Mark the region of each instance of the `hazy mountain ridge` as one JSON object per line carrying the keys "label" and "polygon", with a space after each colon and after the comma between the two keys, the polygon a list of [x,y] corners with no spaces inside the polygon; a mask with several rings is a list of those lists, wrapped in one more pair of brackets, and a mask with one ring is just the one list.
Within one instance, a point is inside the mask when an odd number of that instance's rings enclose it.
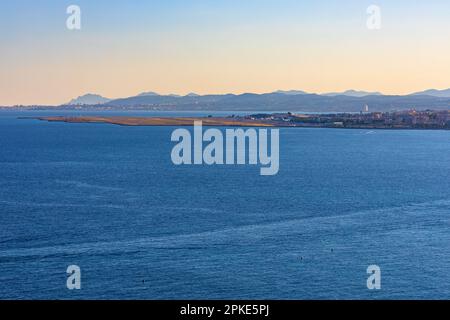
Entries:
{"label": "hazy mountain ridge", "polygon": [[411,95],[426,95],[430,96],[446,98],[450,98],[450,89],[439,90],[435,89],[431,89],[423,91],[414,93]]}
{"label": "hazy mountain ridge", "polygon": [[246,93],[242,94],[208,95],[188,95],[184,96],[162,95],[138,96],[113,100],[100,106],[112,108],[131,109],[172,110],[248,111],[294,111],[317,112],[358,112],[364,110],[367,104],[370,111],[384,111],[408,109],[450,109],[450,98],[435,97],[428,95],[391,96],[378,94],[359,96],[337,95],[324,95],[303,93],[293,94],[275,92],[263,94]]}
{"label": "hazy mountain ridge", "polygon": [[[264,100],[270,99],[282,101],[291,100],[291,99],[304,101],[307,96],[314,100],[318,100],[318,97],[334,98],[338,101],[347,98],[367,98],[372,101],[374,97],[387,97],[387,101],[393,99],[388,97],[414,97],[420,101],[424,100],[416,97],[421,96],[427,96],[437,98],[450,98],[450,89],[440,90],[432,89],[401,96],[385,95],[379,92],[360,91],[351,89],[341,92],[333,92],[320,94],[310,93],[300,90],[279,90],[271,93],[259,94],[252,93],[236,94],[216,94],[201,95],[194,93],[190,93],[184,96],[175,94],[162,95],[152,91],[141,93],[135,96],[110,100],[99,95],[89,94],[76,98],[66,105],[90,104],[89,101],[93,101],[91,105],[106,104],[113,106],[141,106],[145,105],[188,104],[193,103],[197,104],[208,103],[216,103],[220,101],[234,101],[238,100],[239,103],[243,101]],[[331,100],[323,100],[328,102]]]}
{"label": "hazy mountain ridge", "polygon": [[322,94],[322,95],[327,96],[341,96],[339,95],[345,96],[356,97],[375,96],[373,95],[379,96],[383,94],[379,92],[371,92],[352,90],[346,90],[348,91],[340,92],[335,92]]}
{"label": "hazy mountain ridge", "polygon": [[68,104],[69,105],[94,105],[107,103],[111,101],[111,99],[106,98],[102,96],[101,95],[88,93],[88,94],[83,95],[71,100]]}
{"label": "hazy mountain ridge", "polygon": [[[219,94],[199,95],[194,92],[183,96],[174,94],[162,95],[155,92],[144,92],[135,96],[110,100],[97,94],[88,94],[74,99],[69,103],[55,108],[70,109],[79,108],[108,109],[123,109],[187,111],[191,110],[220,111],[292,111],[315,112],[355,112],[364,111],[367,104],[369,111],[387,111],[411,109],[423,110],[428,108],[437,110],[450,109],[450,89],[444,90],[432,89],[407,95],[384,95],[378,92],[372,92],[349,90],[339,93],[331,93],[321,94],[309,93],[300,90],[278,91],[262,94],[249,93],[237,94]],[[47,106],[30,106],[27,108],[38,109],[50,108]]]}

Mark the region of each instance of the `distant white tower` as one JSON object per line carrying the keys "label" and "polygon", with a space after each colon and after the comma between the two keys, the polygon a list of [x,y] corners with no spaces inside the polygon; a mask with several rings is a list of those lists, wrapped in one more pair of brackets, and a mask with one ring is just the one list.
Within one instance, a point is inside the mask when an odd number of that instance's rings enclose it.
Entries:
{"label": "distant white tower", "polygon": [[364,108],[364,112],[369,112],[369,106],[366,104]]}

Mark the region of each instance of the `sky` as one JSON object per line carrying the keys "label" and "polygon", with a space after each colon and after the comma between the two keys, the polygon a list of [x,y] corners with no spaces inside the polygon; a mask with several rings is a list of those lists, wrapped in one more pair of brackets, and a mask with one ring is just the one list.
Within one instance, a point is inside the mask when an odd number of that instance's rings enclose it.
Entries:
{"label": "sky", "polygon": [[[1,0],[0,5],[0,105],[58,105],[87,93],[95,93],[109,98],[128,97],[147,91],[154,91],[162,94],[213,93],[259,93],[294,89],[317,93],[341,91],[351,89],[382,92],[386,94],[403,94],[431,88],[450,88],[450,0],[309,0],[69,0]],[[67,9],[71,5],[78,5],[81,10],[81,30],[70,30],[66,27]],[[372,30],[367,27],[369,5],[378,5],[381,11],[381,29]]]}

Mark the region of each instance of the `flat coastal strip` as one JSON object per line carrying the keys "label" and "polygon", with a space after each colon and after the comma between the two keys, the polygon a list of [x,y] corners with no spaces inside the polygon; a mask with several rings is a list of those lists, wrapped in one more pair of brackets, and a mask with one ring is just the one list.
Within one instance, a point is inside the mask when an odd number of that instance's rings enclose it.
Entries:
{"label": "flat coastal strip", "polygon": [[80,123],[106,123],[127,126],[193,126],[195,121],[202,121],[202,125],[207,126],[256,127],[272,127],[279,126],[273,123],[255,120],[239,119],[226,118],[194,117],[145,117],[98,117],[82,116],[80,117],[40,117],[32,118],[44,121],[55,122]]}

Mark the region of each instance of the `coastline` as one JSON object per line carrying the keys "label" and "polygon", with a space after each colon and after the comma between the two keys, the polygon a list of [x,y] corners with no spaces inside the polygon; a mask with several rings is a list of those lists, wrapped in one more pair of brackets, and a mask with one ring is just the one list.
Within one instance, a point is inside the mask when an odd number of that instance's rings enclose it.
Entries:
{"label": "coastline", "polygon": [[[447,111],[444,119],[437,121],[435,120],[426,122],[422,120],[423,114],[417,112],[417,117],[410,114],[402,113],[394,115],[397,118],[392,118],[392,114],[384,114],[376,113],[351,115],[353,114],[315,115],[310,115],[286,113],[278,114],[258,114],[246,116],[229,116],[219,117],[215,116],[201,117],[140,117],[118,116],[56,116],[34,117],[19,117],[19,119],[31,119],[50,122],[81,123],[102,123],[123,126],[193,126],[195,121],[201,121],[203,126],[232,127],[268,127],[291,128],[325,128],[348,129],[387,130],[450,130],[450,126],[447,117]],[[436,118],[435,114],[429,112],[429,118]]]}
{"label": "coastline", "polygon": [[219,126],[242,127],[276,127],[277,125],[273,122],[253,120],[213,117],[124,117],[120,116],[100,117],[87,116],[77,117],[71,117],[61,116],[59,117],[24,117],[21,119],[33,119],[50,122],[82,123],[103,123],[124,126],[193,126],[195,121],[202,121],[202,126]]}

